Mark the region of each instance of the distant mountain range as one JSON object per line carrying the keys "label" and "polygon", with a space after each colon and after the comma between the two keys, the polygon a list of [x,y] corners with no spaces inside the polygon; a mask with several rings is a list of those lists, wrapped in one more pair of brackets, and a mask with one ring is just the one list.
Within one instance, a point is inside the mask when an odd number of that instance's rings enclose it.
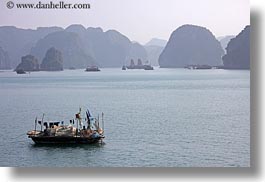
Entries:
{"label": "distant mountain range", "polygon": [[[16,67],[20,63],[21,57],[30,54],[41,60],[44,58],[46,52],[49,48],[54,47],[62,52],[65,68],[73,67],[80,68],[84,68],[88,66],[95,65],[102,67],[120,67],[125,64],[129,64],[130,59],[138,59],[147,60],[147,53],[144,47],[137,43],[133,43],[124,35],[115,30],[109,30],[105,32],[100,28],[86,28],[81,25],[71,25],[65,29],[58,27],[49,27],[37,28],[36,30],[26,29],[22,29],[8,26],[0,27],[0,46],[8,54],[10,58],[8,61],[12,68]],[[1,65],[7,65],[7,58],[2,62],[6,61]],[[3,68],[10,68],[10,66],[3,66]]]}
{"label": "distant mountain range", "polygon": [[[109,30],[104,32],[101,28],[94,28],[90,27],[86,28],[81,25],[71,25],[65,29],[58,27],[42,27],[35,30],[17,28],[13,26],[6,26],[0,27],[0,69],[6,69],[15,68],[20,62],[22,57],[26,55],[31,55],[35,57],[39,60],[43,60],[48,49],[53,47],[62,53],[63,65],[64,68],[84,68],[88,66],[111,67],[120,67],[123,65],[129,65],[131,59],[135,60],[140,59],[144,62],[148,62],[155,66],[166,67],[183,67],[190,64],[205,64],[213,66],[223,65],[223,62],[228,63],[231,58],[229,55],[232,49],[231,46],[236,43],[230,43],[236,39],[232,36],[219,37],[219,42],[209,30],[203,27],[192,25],[184,25],[176,29],[171,35],[169,41],[156,38],[152,39],[144,45],[132,41],[126,36],[115,30]],[[224,50],[229,50],[226,57]],[[247,41],[242,42],[247,44]]]}

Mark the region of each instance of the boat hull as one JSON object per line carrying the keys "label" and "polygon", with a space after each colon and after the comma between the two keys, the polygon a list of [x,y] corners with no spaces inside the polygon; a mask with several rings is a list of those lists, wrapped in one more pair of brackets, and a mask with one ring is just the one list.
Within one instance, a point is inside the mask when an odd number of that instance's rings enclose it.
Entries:
{"label": "boat hull", "polygon": [[59,136],[53,137],[55,136],[31,136],[30,138],[37,144],[92,144],[97,143],[102,141],[103,137],[95,138],[79,137],[75,137]]}

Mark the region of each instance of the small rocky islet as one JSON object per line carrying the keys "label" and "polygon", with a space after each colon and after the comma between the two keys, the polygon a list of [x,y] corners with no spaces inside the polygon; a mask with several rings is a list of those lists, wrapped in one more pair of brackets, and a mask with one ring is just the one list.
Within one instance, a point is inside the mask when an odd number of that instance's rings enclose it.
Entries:
{"label": "small rocky islet", "polygon": [[36,58],[32,55],[26,55],[21,58],[21,63],[16,67],[15,71],[17,71],[18,73],[19,69],[22,73],[22,69],[24,71],[31,72],[36,71],[40,71],[40,68],[39,63],[37,58]]}
{"label": "small rocky islet", "polygon": [[63,71],[63,60],[62,53],[58,50],[53,47],[48,50],[47,51],[45,56],[41,64],[41,70],[44,71]]}

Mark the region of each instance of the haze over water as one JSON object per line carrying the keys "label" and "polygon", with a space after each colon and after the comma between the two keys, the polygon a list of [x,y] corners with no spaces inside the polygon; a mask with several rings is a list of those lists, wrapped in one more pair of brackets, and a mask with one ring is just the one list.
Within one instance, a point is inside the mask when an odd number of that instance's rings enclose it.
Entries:
{"label": "haze over water", "polygon": [[[0,152],[0,166],[70,166],[74,167],[81,166],[106,166],[116,167],[121,166],[192,167],[233,166],[250,167],[250,71],[218,70],[157,69],[153,71],[133,70],[122,71],[119,67],[115,69],[104,69],[100,72],[93,72],[89,73],[82,70],[66,70],[62,72],[39,72],[22,75],[10,71],[0,72],[0,125]],[[82,106],[84,112],[88,108],[94,117],[104,111],[105,135],[105,145],[97,145],[59,146],[54,147],[46,146],[37,146],[26,136],[26,132],[34,128],[34,120],[37,115],[40,120],[42,113],[45,113],[45,119],[69,122]]]}

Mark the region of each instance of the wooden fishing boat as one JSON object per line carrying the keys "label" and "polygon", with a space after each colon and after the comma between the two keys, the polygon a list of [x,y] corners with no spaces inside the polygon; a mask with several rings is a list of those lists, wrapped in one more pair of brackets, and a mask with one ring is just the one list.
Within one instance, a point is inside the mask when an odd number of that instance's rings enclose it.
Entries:
{"label": "wooden fishing boat", "polygon": [[[35,129],[27,132],[28,137],[32,139],[36,144],[89,144],[103,142],[104,137],[104,130],[100,126],[99,116],[96,118],[91,117],[89,110],[86,111],[86,119],[85,117],[86,126],[82,120],[81,115],[81,108],[79,112],[75,115],[75,119],[70,120],[69,124],[65,125],[63,121],[59,122],[55,121],[48,121],[44,122],[44,113],[41,121],[37,121],[37,117],[35,120]],[[103,112],[102,114],[102,118],[101,122],[104,129]],[[37,123],[40,124],[40,130],[37,130]]]}

